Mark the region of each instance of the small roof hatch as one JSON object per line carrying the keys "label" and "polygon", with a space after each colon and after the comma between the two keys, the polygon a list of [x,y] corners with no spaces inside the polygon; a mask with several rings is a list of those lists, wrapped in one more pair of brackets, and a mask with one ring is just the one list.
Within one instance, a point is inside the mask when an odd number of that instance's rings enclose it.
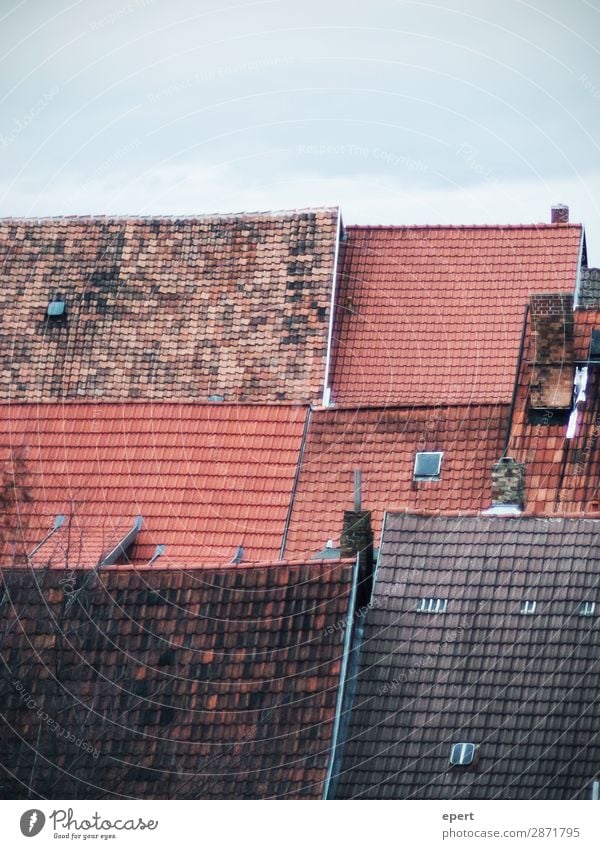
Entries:
{"label": "small roof hatch", "polygon": [[439,479],[440,475],[443,452],[437,451],[431,451],[427,452],[417,452],[415,459],[414,470],[414,480],[434,480]]}
{"label": "small roof hatch", "polygon": [[460,742],[452,745],[450,755],[450,764],[453,766],[468,766],[472,764],[474,760],[477,747],[473,742]]}
{"label": "small roof hatch", "polygon": [[59,296],[58,296],[50,301],[47,307],[47,317],[51,319],[57,319],[65,317],[66,309],[66,302]]}

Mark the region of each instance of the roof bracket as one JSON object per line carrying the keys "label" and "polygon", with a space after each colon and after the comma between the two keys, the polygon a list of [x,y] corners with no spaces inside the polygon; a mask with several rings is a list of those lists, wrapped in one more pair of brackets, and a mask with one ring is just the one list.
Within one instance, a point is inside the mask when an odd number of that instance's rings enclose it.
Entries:
{"label": "roof bracket", "polygon": [[137,516],[131,529],[117,544],[114,548],[107,553],[101,560],[99,566],[101,567],[114,565],[119,558],[125,554],[128,548],[132,545],[143,525],[143,516]]}

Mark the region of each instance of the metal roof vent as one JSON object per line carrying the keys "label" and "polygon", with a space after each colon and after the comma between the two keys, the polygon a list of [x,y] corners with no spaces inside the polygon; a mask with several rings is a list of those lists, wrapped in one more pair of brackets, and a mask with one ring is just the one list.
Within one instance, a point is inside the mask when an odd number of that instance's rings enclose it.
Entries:
{"label": "metal roof vent", "polygon": [[417,612],[422,613],[445,613],[447,609],[447,599],[443,598],[425,597],[419,600],[417,607]]}

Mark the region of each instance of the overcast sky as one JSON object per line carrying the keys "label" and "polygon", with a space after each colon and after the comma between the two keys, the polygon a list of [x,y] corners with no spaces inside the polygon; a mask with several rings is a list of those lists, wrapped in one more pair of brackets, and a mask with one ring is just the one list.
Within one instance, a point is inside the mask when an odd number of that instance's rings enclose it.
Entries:
{"label": "overcast sky", "polygon": [[600,265],[600,55],[600,0],[367,0],[263,0],[237,3],[220,0],[0,0],[0,215],[52,215],[77,213],[194,214],[341,204],[346,223],[514,223],[548,221],[551,204],[569,203],[572,220],[586,223],[590,261]]}

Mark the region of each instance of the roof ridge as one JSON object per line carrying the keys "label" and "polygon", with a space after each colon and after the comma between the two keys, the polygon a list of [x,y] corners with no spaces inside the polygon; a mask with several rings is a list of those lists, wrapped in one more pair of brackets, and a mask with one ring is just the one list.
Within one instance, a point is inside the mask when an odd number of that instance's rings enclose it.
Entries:
{"label": "roof ridge", "polygon": [[313,406],[313,412],[335,411],[346,412],[374,412],[378,411],[385,412],[419,410],[443,410],[463,408],[485,408],[510,407],[510,402],[505,400],[496,400],[498,401],[448,403],[444,401],[436,403],[388,404],[344,405],[333,405],[328,407],[320,406]]}
{"label": "roof ridge", "polygon": [[279,408],[308,408],[311,403],[299,401],[284,401],[264,402],[202,401],[194,399],[146,399],[134,398],[110,399],[83,397],[52,400],[17,400],[13,401],[0,399],[0,409],[8,407],[45,407],[50,408],[62,406],[129,406],[137,405],[138,407],[147,406],[193,406],[204,408],[237,408],[241,407],[262,409]]}
{"label": "roof ridge", "polygon": [[387,516],[435,518],[478,518],[494,520],[501,519],[520,520],[525,519],[556,520],[570,519],[579,521],[586,520],[600,521],[600,511],[588,511],[579,513],[567,512],[544,512],[524,511],[517,515],[510,516],[506,515],[493,515],[481,510],[452,510],[436,509],[428,510],[424,508],[415,509],[408,507],[404,510],[396,509],[390,509],[386,511]]}
{"label": "roof ridge", "polygon": [[198,221],[232,219],[259,217],[292,217],[299,214],[324,212],[338,214],[339,207],[333,206],[316,206],[274,210],[255,210],[224,213],[217,212],[196,214],[169,215],[137,214],[97,214],[91,213],[42,216],[0,216],[0,222],[27,222],[88,221],[152,221]]}
{"label": "roof ridge", "polygon": [[399,224],[363,224],[345,224],[346,230],[404,230],[487,230],[512,230],[529,229],[538,230],[542,229],[559,230],[579,229],[583,228],[583,223],[572,222],[557,224],[552,224],[547,222],[531,223],[522,224],[411,224],[407,225]]}

